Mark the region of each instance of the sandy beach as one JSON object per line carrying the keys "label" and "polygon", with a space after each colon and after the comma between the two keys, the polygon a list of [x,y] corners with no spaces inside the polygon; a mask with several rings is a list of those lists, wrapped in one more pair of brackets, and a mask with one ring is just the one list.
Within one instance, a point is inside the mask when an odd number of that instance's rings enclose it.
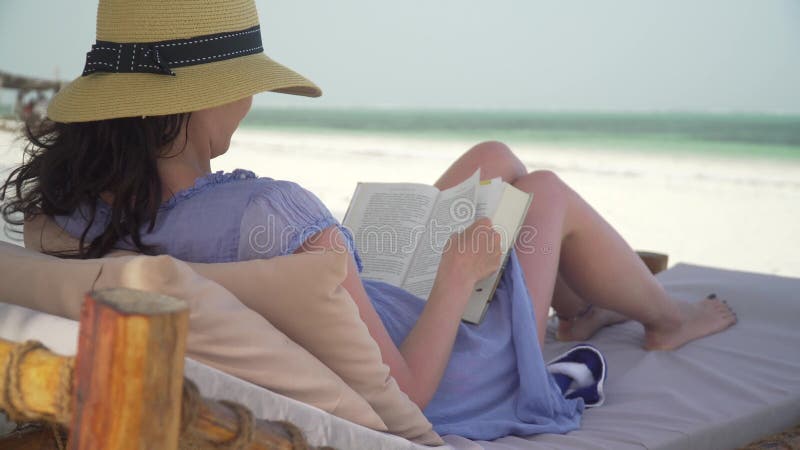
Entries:
{"label": "sandy beach", "polygon": [[[800,162],[760,158],[732,158],[684,153],[672,157],[664,153],[645,154],[627,151],[553,147],[508,142],[530,170],[549,169],[556,172],[615,226],[635,249],[656,251],[670,254],[670,264],[686,262],[726,268],[800,277],[800,256],[798,250],[800,223]],[[251,169],[261,176],[295,181],[317,194],[338,219],[343,216],[357,181],[368,181],[433,183],[448,165],[475,142],[452,139],[415,139],[387,135],[367,134],[281,132],[242,128],[234,135],[229,152],[213,162],[213,170]],[[21,160],[21,147],[12,133],[1,131],[0,136],[0,173],[4,174]]]}

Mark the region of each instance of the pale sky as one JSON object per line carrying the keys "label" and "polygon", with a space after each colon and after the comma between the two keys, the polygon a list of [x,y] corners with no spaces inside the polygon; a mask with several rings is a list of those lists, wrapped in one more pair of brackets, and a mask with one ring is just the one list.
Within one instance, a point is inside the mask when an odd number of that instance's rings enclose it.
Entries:
{"label": "pale sky", "polygon": [[[629,111],[633,110],[730,111],[800,113],[800,0],[406,0],[389,2],[380,0],[257,0],[267,54],[314,80],[325,92],[321,99],[308,99],[276,94],[257,95],[256,106],[371,107]],[[81,74],[86,53],[94,41],[95,2],[84,0],[0,0],[0,70],[52,78],[54,72],[71,79]],[[10,92],[3,92],[2,101],[12,102]]]}

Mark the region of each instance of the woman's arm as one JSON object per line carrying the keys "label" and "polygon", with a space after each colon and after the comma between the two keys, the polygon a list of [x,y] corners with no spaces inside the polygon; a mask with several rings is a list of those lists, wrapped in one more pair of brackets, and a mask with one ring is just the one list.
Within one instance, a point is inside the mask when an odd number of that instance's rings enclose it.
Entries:
{"label": "woman's arm", "polygon": [[[455,338],[462,315],[475,282],[496,271],[500,261],[500,236],[490,228],[491,222],[487,219],[480,219],[457,236],[457,241],[452,237],[443,255],[431,293],[417,322],[399,349],[395,346],[365,291],[353,258],[349,259],[347,276],[342,284],[348,291],[358,306],[360,315],[380,349],[383,361],[389,366],[390,372],[402,390],[422,409],[427,405],[437,388],[449,360]],[[297,252],[324,249],[343,250],[344,239],[337,227],[331,227],[308,239]]]}

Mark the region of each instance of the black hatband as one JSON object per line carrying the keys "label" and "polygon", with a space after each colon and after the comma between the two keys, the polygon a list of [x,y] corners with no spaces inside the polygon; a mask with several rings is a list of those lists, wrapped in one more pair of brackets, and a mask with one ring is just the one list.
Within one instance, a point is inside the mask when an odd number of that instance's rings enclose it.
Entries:
{"label": "black hatband", "polygon": [[98,72],[125,73],[151,73],[169,75],[175,75],[171,68],[188,66],[224,60],[262,52],[263,48],[260,33],[259,25],[239,31],[199,36],[187,39],[142,43],[118,43],[98,40],[87,55],[83,76]]}

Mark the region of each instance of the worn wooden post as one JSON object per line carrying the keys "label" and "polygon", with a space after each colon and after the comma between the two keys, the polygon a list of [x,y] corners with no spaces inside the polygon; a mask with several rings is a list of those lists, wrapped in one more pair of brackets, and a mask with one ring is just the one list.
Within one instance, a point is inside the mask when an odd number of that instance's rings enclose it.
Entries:
{"label": "worn wooden post", "polygon": [[107,449],[176,449],[178,444],[185,349],[188,326],[188,310],[184,301],[161,295],[119,288],[88,293],[82,308],[77,357],[75,363],[72,422],[68,450]]}
{"label": "worn wooden post", "polygon": [[6,411],[12,420],[45,420],[63,425],[69,425],[71,410],[71,389],[73,358],[66,357],[54,354],[37,342],[29,341],[23,344],[18,344],[0,339],[0,368],[7,368],[0,371],[0,387],[3,391],[0,395],[0,410]]}
{"label": "worn wooden post", "polygon": [[[0,339],[0,368],[6,368],[11,370],[0,370],[0,408],[21,423],[31,421],[37,422],[44,421],[68,427],[72,421],[73,375],[74,358],[54,354],[37,342],[16,343]],[[295,448],[304,448],[305,440],[298,437],[299,430],[287,423],[256,420],[248,426],[231,408],[216,401],[202,398],[190,381],[184,381],[184,390],[192,391],[192,395],[186,395],[177,409],[188,409],[182,416],[192,418],[181,426],[187,430],[182,448],[223,446],[227,443],[236,441],[243,432],[243,428],[252,428],[252,441],[244,447],[250,450],[289,450]],[[0,449],[32,449],[59,448],[54,438],[59,429],[46,426],[29,426],[7,436],[0,436]],[[110,406],[120,416],[127,407],[124,403]]]}
{"label": "worn wooden post", "polygon": [[637,251],[637,253],[642,260],[648,268],[652,274],[656,274],[667,269],[668,263],[668,255],[654,252],[642,251]]}

